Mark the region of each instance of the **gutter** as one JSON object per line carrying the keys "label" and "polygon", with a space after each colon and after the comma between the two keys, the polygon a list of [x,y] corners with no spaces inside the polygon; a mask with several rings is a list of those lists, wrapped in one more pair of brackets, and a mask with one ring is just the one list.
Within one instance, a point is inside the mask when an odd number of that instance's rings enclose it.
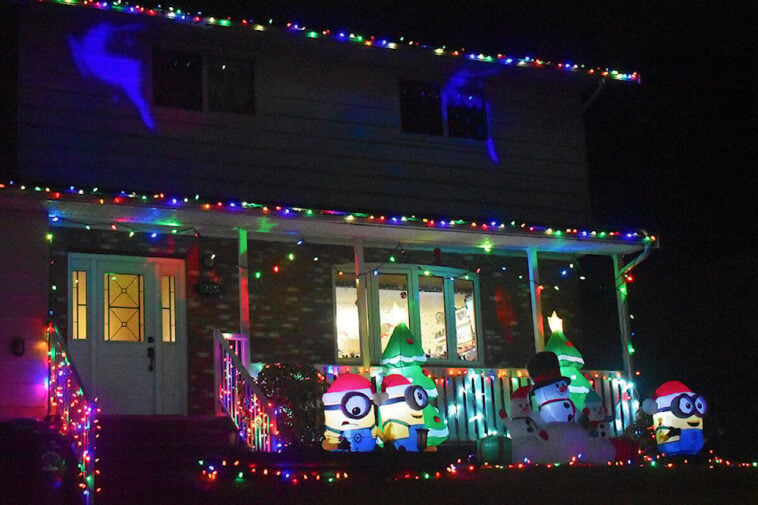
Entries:
{"label": "gutter", "polygon": [[653,244],[658,244],[657,240],[646,243],[642,252],[633,260],[619,270],[618,275],[620,277],[630,272],[645,260],[650,254],[652,250]]}

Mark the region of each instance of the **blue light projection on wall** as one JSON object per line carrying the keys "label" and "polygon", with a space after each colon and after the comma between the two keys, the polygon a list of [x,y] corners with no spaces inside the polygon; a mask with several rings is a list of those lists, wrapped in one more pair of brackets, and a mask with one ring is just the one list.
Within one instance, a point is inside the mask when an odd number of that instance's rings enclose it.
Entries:
{"label": "blue light projection on wall", "polygon": [[142,62],[138,59],[110,52],[109,48],[123,49],[115,38],[117,34],[144,30],[144,24],[130,24],[117,26],[107,22],[102,22],[88,30],[79,40],[71,36],[66,37],[75,61],[81,75],[85,77],[92,77],[121,90],[137,109],[145,125],[151,130],[156,127],[147,102],[142,93]]}
{"label": "blue light projection on wall", "polygon": [[[482,82],[485,78],[498,73],[500,69],[483,69],[474,71],[469,68],[464,68],[455,73],[444,86],[441,94],[443,119],[448,125],[448,130],[450,135],[484,140],[488,155],[493,164],[499,164],[499,159],[492,134],[490,104],[484,93]],[[463,113],[464,118],[472,124],[462,126],[468,130],[455,135],[451,128],[451,121],[457,120],[448,115],[453,111],[464,111],[468,108],[469,114]],[[457,119],[461,119],[460,114]]]}

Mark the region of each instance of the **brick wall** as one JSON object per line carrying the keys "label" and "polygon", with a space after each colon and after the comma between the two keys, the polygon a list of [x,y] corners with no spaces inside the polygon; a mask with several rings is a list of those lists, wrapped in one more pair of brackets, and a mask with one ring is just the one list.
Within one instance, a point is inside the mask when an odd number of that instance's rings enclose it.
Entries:
{"label": "brick wall", "polygon": [[[251,321],[251,352],[253,362],[291,361],[305,363],[333,363],[336,356],[332,281],[333,265],[350,264],[354,261],[352,247],[315,244],[296,245],[294,240],[290,243],[249,241]],[[534,345],[527,263],[526,256],[463,255],[440,252],[439,265],[480,272],[480,294],[485,365],[489,367],[522,367],[534,351]],[[371,263],[387,263],[389,256],[394,255],[398,263],[435,265],[437,260],[432,251],[407,251],[365,248],[365,261]],[[506,321],[500,322],[495,292],[504,293],[510,310]],[[290,253],[294,254],[294,261],[287,258]],[[261,272],[257,280],[255,272]],[[278,273],[273,272],[278,265]]]}
{"label": "brick wall", "polygon": [[[332,280],[332,265],[354,262],[352,247],[304,243],[298,247],[294,240],[290,243],[248,241],[248,253],[250,273],[251,341],[252,360],[266,362],[289,361],[301,363],[330,363],[336,360]],[[260,272],[260,278],[256,278],[255,272]],[[279,273],[273,272],[277,266]]]}

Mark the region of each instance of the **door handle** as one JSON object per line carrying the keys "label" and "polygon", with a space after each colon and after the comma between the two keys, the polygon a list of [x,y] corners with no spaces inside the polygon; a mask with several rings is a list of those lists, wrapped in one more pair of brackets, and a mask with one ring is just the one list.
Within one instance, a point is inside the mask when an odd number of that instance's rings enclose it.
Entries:
{"label": "door handle", "polygon": [[151,346],[147,348],[147,356],[150,360],[149,365],[149,371],[153,371],[154,369],[155,349]]}

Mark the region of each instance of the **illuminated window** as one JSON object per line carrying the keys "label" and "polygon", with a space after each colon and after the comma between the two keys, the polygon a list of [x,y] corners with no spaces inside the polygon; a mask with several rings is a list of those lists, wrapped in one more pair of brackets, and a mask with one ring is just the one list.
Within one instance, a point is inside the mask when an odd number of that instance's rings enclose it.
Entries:
{"label": "illuminated window", "polygon": [[485,101],[481,93],[475,92],[464,92],[463,91],[446,94],[445,99],[447,103],[446,111],[447,115],[448,132],[449,136],[482,140],[486,140],[488,136]]}
{"label": "illuminated window", "polygon": [[444,278],[437,276],[424,276],[418,277],[419,293],[419,305],[422,346],[427,356],[431,358],[442,359],[447,359],[447,339],[445,305]]}
{"label": "illuminated window", "polygon": [[343,275],[335,275],[335,305],[338,359],[345,361],[355,360],[361,356],[361,352],[369,352],[373,363],[378,363],[394,329],[400,323],[406,324],[414,335],[420,336],[424,352],[429,360],[458,364],[462,361],[480,362],[482,358],[479,341],[478,276],[463,270],[436,266],[394,264],[390,265],[367,265],[367,296],[369,339],[370,349],[361,349],[360,344],[355,275],[343,273],[355,267],[351,265],[336,266]]}
{"label": "illuminated window", "polygon": [[71,272],[72,276],[71,281],[71,290],[72,310],[71,314],[72,320],[72,340],[85,340],[87,337],[87,275],[86,271],[75,270]]}
{"label": "illuminated window", "polygon": [[335,289],[335,317],[337,336],[337,356],[341,359],[356,359],[361,357],[360,346],[359,319],[357,301],[357,292],[355,280],[355,275],[344,272],[340,272],[335,275],[334,281]]}
{"label": "illuminated window", "polygon": [[208,111],[244,114],[254,114],[255,110],[254,93],[253,66],[251,62],[215,56],[208,56]]}
{"label": "illuminated window", "polygon": [[442,120],[440,86],[436,83],[417,81],[405,81],[400,81],[401,128],[403,132],[443,135],[443,124]]}
{"label": "illuminated window", "polygon": [[475,288],[473,280],[459,279],[453,280],[456,337],[456,346],[458,359],[469,361],[474,361],[478,360],[477,331],[475,301]]}
{"label": "illuminated window", "polygon": [[153,48],[152,59],[153,93],[153,104],[160,106],[193,110],[203,110],[202,59],[202,55],[195,53]]}
{"label": "illuminated window", "polygon": [[395,326],[401,323],[405,323],[409,327],[409,284],[407,274],[391,274],[381,273],[376,276],[376,290],[378,297],[379,312],[378,312],[381,337],[381,351],[384,351]]}
{"label": "illuminated window", "polygon": [[144,283],[143,276],[138,274],[129,274],[107,273],[104,276],[104,338],[108,341],[121,341],[140,342],[144,340]]}
{"label": "illuminated window", "polygon": [[174,276],[170,275],[165,275],[160,277],[161,291],[161,306],[162,328],[162,342],[176,342],[176,281]]}

